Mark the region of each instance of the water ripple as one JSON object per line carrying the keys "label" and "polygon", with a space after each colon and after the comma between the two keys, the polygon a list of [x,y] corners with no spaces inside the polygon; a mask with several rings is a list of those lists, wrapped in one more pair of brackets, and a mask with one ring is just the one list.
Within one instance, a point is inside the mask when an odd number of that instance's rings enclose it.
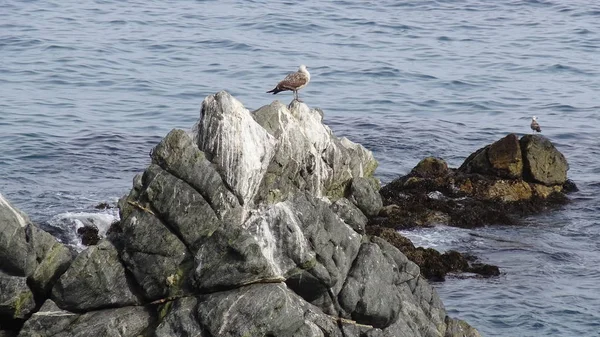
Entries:
{"label": "water ripple", "polygon": [[[258,1],[183,1],[174,6],[168,2],[107,0],[99,2],[33,0],[0,2],[0,148],[0,191],[40,223],[66,212],[89,211],[95,201],[114,200],[129,190],[133,176],[149,164],[148,152],[172,128],[189,128],[197,119],[202,98],[226,88],[248,107],[257,108],[268,103],[275,97],[265,94],[278,80],[304,62],[312,73],[311,83],[300,95],[310,105],[324,109],[326,122],[340,135],[366,145],[379,160],[378,177],[385,183],[410,170],[423,156],[445,157],[451,166],[459,166],[468,154],[508,133],[529,134],[529,117],[537,115],[546,135],[566,154],[571,167],[569,174],[582,190],[573,196],[574,202],[557,212],[529,219],[531,225],[521,228],[488,227],[472,235],[461,230],[443,229],[415,235],[427,238],[421,243],[470,251],[501,267],[502,277],[488,280],[458,279],[436,285],[451,315],[468,320],[487,336],[592,335],[598,332],[600,257],[600,227],[598,221],[600,186],[600,122],[598,52],[600,45],[600,6],[592,0],[565,2],[547,0],[355,2],[342,0],[327,2]],[[288,102],[292,95],[281,93],[276,98]]]}

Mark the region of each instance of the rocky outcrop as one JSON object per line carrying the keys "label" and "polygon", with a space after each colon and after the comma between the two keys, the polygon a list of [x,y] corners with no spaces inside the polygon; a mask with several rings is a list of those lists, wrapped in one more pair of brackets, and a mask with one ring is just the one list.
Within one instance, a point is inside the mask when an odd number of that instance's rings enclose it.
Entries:
{"label": "rocky outcrop", "polygon": [[547,138],[538,136],[526,135],[520,141],[520,146],[524,152],[523,160],[524,164],[524,176],[530,180],[543,184],[547,186],[560,185],[564,184],[567,180],[567,173],[569,166],[563,154],[559,152]]}
{"label": "rocky outcrop", "polygon": [[353,178],[372,177],[378,164],[370,152],[363,147],[344,138],[340,139],[334,136],[330,128],[322,123],[323,113],[317,109],[311,109],[306,105],[295,100],[288,107],[276,100],[272,104],[262,107],[252,114],[257,123],[269,133],[277,143],[273,157],[262,179],[261,187],[256,196],[257,201],[266,201],[270,202],[282,200],[299,189],[312,192],[319,196],[326,196],[334,200],[346,195]]}
{"label": "rocky outcrop", "polygon": [[538,212],[554,204],[561,204],[567,202],[566,193],[577,188],[567,178],[568,165],[564,157],[552,144],[548,139],[538,135],[526,135],[519,140],[515,134],[509,135],[471,154],[458,169],[452,169],[440,158],[425,158],[407,175],[395,180],[381,189],[385,206],[380,218],[375,220],[372,224],[394,228],[408,228],[416,226],[428,226],[440,224],[471,228],[491,224],[516,224],[521,216]]}
{"label": "rocky outcrop", "polygon": [[[344,336],[479,336],[475,329],[464,330],[469,326],[449,318],[436,292],[423,278],[418,267],[395,247],[382,239],[363,234],[368,215],[377,215],[383,205],[373,173],[377,164],[370,151],[344,138],[338,139],[322,121],[322,112],[295,101],[288,106],[275,102],[251,113],[225,91],[204,99],[199,122],[192,133],[174,129],[151,152],[152,162],[143,173],[135,177],[131,192],[119,201],[121,222],[113,224],[106,239],[82,252],[50,287],[51,293],[38,297],[42,307],[26,319],[19,336],[77,336],[90,335],[113,336]],[[6,268],[28,275],[40,264],[25,254]],[[9,215],[16,231],[23,215],[15,210]],[[1,244],[29,247],[30,243],[5,240]]]}
{"label": "rocky outcrop", "polygon": [[57,281],[52,291],[52,298],[61,308],[78,312],[95,310],[110,307],[120,307],[139,304],[140,302],[132,292],[125,274],[125,269],[120,263],[117,250],[110,242],[105,240],[81,253],[75,258],[70,267]]}
{"label": "rocky outcrop", "polygon": [[72,251],[60,243],[51,235],[34,226],[26,215],[14,207],[0,194],[0,329],[17,330],[37,307],[36,299],[47,297],[50,290],[58,278],[69,266],[73,258]]}
{"label": "rocky outcrop", "polygon": [[0,315],[10,318],[17,319],[22,319],[26,318],[28,314],[32,312],[35,307],[35,303],[32,292],[27,285],[27,280],[25,277],[11,276],[0,272]]}

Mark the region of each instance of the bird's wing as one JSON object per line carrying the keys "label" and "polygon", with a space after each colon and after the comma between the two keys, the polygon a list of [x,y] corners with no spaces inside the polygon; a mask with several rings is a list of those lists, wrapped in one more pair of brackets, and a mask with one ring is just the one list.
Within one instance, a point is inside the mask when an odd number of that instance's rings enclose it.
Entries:
{"label": "bird's wing", "polygon": [[283,80],[278,83],[278,87],[281,89],[294,90],[306,84],[308,80],[308,78],[304,73],[300,72],[294,72],[296,73],[291,73],[286,76]]}

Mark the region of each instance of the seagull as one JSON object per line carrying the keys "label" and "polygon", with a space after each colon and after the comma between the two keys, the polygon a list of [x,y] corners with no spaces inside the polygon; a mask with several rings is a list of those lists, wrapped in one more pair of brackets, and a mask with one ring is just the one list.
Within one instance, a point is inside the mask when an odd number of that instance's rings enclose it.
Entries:
{"label": "seagull", "polygon": [[304,87],[309,83],[310,79],[310,75],[305,65],[300,65],[297,72],[288,74],[283,80],[279,82],[275,88],[266,92],[276,94],[282,91],[293,91],[294,95],[294,99],[301,102],[298,96],[298,90]]}
{"label": "seagull", "polygon": [[537,132],[541,132],[541,128],[537,121],[537,117],[535,116],[533,116],[532,119],[530,126],[533,131],[531,132],[534,133],[537,131]]}

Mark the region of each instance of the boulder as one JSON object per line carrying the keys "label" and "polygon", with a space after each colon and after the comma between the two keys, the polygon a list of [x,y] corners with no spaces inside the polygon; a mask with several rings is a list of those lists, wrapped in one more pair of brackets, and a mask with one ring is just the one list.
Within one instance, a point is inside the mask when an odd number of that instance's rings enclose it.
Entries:
{"label": "boulder", "polygon": [[29,223],[29,218],[23,213],[13,206],[0,194],[0,270],[19,276],[25,276],[31,274],[35,268],[36,260],[27,241],[25,230]]}
{"label": "boulder", "polygon": [[334,200],[346,195],[348,187],[353,177],[372,177],[377,164],[371,152],[345,138],[338,139],[328,127],[322,123],[323,115],[321,110],[311,109],[305,104],[294,100],[288,107],[278,101],[257,110],[253,114],[254,119],[277,141],[273,158],[268,168],[257,195],[257,201],[277,202],[284,199],[300,190],[307,190],[318,196],[326,196]]}
{"label": "boulder", "polygon": [[448,165],[443,159],[434,157],[427,157],[422,160],[412,169],[411,173],[418,177],[427,178],[442,177],[448,174]]}
{"label": "boulder", "polygon": [[211,337],[200,324],[197,318],[197,298],[193,297],[187,297],[185,298],[177,299],[164,305],[160,311],[160,316],[163,316],[161,322],[156,329],[155,337],[170,337],[174,336],[191,337]]}
{"label": "boulder", "polygon": [[514,134],[510,134],[505,137],[491,144],[487,152],[490,164],[495,174],[499,177],[511,179],[517,179],[522,177],[523,163],[521,150],[518,137]]}
{"label": "boulder", "polygon": [[278,280],[282,281],[307,269],[322,283],[328,287],[340,288],[360,245],[360,237],[331,211],[328,204],[307,193],[296,196],[290,200],[269,205],[256,211],[242,224],[242,228],[220,229],[203,244],[197,254],[195,261],[198,267],[195,272],[197,287],[201,289],[212,289],[220,287],[240,286],[245,284]]}
{"label": "boulder", "polygon": [[341,336],[334,321],[327,317],[316,308],[310,305],[291,291],[283,284],[256,284],[224,292],[216,293],[205,296],[198,304],[197,314],[200,322],[205,327],[211,336],[231,337],[254,336],[293,336],[302,337]]}
{"label": "boulder", "polygon": [[400,306],[394,305],[400,302],[400,293],[396,286],[400,276],[394,269],[399,267],[390,258],[385,256],[377,244],[366,243],[362,246],[340,294],[340,304],[345,311],[350,313],[351,317],[359,323],[381,328],[389,326],[391,322],[396,320],[400,310]]}
{"label": "boulder", "polygon": [[88,246],[95,245],[100,241],[99,231],[97,226],[92,224],[88,225],[84,225],[84,226],[77,229],[77,233],[80,237],[81,238],[81,242],[84,246]]}
{"label": "boulder", "polygon": [[481,337],[478,331],[469,325],[469,324],[462,320],[453,319],[447,316],[446,321],[447,328],[444,337],[452,337],[456,336],[467,337]]}
{"label": "boulder", "polygon": [[75,321],[79,318],[79,314],[69,312],[61,309],[51,300],[46,300],[40,309],[32,315],[30,319],[25,322],[19,334],[19,337],[36,337],[55,336],[64,331]]}
{"label": "boulder", "polygon": [[125,266],[132,274],[136,282],[140,285],[143,294],[147,300],[154,300],[180,293],[178,284],[184,279],[187,268],[185,261],[191,258],[184,244],[156,217],[154,213],[150,213],[146,210],[130,205],[130,215],[121,221],[120,226],[122,230],[122,248],[118,251]]}
{"label": "boulder", "polygon": [[370,179],[362,177],[356,177],[352,179],[350,187],[350,199],[366,216],[373,217],[377,215],[383,206],[381,196],[378,191],[379,187],[378,183]]}
{"label": "boulder", "polygon": [[217,171],[217,166],[209,161],[204,153],[195,145],[194,141],[190,135],[184,131],[175,129],[171,131],[154,149],[151,156],[153,163],[158,165],[164,170],[188,184],[199,193],[202,193],[202,196],[211,207],[217,216],[221,218],[231,209],[236,208],[240,206],[238,199],[235,195],[224,182],[221,176]]}
{"label": "boulder", "polygon": [[103,336],[136,337],[143,334],[153,323],[153,316],[146,308],[138,306],[134,306],[112,309],[93,311],[82,314],[78,314],[63,310],[57,307],[52,301],[47,300],[38,312],[34,314],[24,325],[19,334],[19,337],[48,337],[55,336],[70,337]]}
{"label": "boulder", "polygon": [[275,140],[270,134],[253,119],[249,111],[237,100],[224,90],[214,95],[208,96],[202,103],[200,119],[196,127],[197,131],[196,136],[198,148],[208,156],[211,162],[215,164],[223,180],[234,193],[242,205],[246,205],[254,198],[269,164],[274,154]]}
{"label": "boulder", "polygon": [[361,211],[358,207],[355,206],[352,202],[345,198],[341,198],[331,204],[330,208],[347,224],[359,234],[364,234],[366,224],[367,226],[368,219]]}
{"label": "boulder", "polygon": [[466,173],[476,173],[493,176],[498,178],[511,179],[518,179],[522,177],[523,171],[523,164],[522,153],[519,140],[516,134],[509,134],[503,138],[477,151],[468,157],[461,166],[459,170]]}
{"label": "boulder", "polygon": [[179,179],[155,165],[151,165],[147,171],[149,181],[143,193],[155,213],[187,247],[193,252],[197,251],[204,239],[211,236],[215,230],[223,225],[218,214],[224,215],[226,210],[218,208],[217,213],[198,191],[183,180]]}
{"label": "boulder", "polygon": [[56,281],[68,268],[76,255],[74,251],[56,240],[53,236],[32,224],[26,227],[26,233],[29,240],[29,244],[37,262],[34,272],[28,277],[32,285],[32,289],[36,295],[41,298],[47,298],[51,289]]}
{"label": "boulder", "polygon": [[551,142],[545,137],[538,135],[527,135],[521,138],[520,143],[524,153],[523,157],[524,161],[525,177],[534,181],[548,186],[564,184],[567,180],[567,173],[569,166],[563,154],[557,150]]}
{"label": "boulder", "polygon": [[10,276],[0,272],[0,319],[5,316],[9,319],[22,319],[28,316],[32,312],[35,307],[35,303],[33,293],[29,288],[25,277],[17,276]]}
{"label": "boulder", "polygon": [[117,250],[109,241],[103,240],[98,245],[90,247],[77,256],[66,272],[57,281],[52,291],[52,298],[58,306],[63,309],[77,312],[94,310],[113,307],[120,307],[139,304],[140,302],[132,292],[123,267],[120,262]]}

